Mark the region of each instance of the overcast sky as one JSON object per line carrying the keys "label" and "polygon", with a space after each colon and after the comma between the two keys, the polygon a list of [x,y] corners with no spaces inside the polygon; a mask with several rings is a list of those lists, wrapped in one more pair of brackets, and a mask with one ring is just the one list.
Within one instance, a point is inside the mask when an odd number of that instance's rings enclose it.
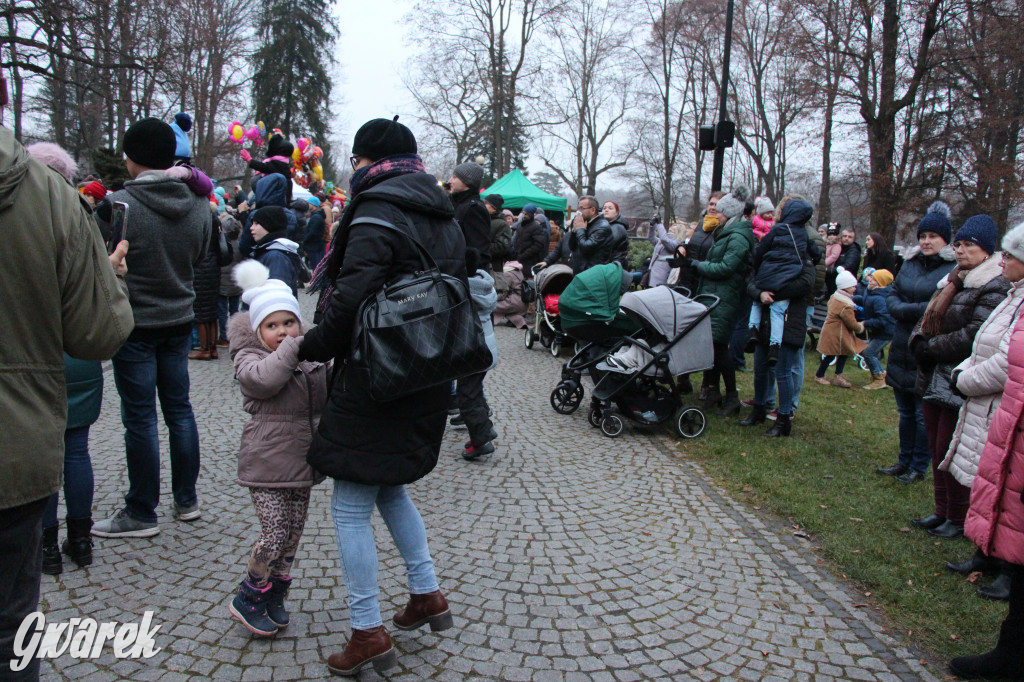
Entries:
{"label": "overcast sky", "polygon": [[335,110],[335,132],[349,146],[354,134],[360,125],[373,118],[401,116],[400,120],[413,128],[417,128],[411,101],[401,81],[400,73],[412,50],[404,45],[405,26],[402,20],[414,3],[409,0],[339,0],[336,9],[341,34],[338,41],[337,55],[341,68],[341,76],[334,90],[342,96],[342,105]]}

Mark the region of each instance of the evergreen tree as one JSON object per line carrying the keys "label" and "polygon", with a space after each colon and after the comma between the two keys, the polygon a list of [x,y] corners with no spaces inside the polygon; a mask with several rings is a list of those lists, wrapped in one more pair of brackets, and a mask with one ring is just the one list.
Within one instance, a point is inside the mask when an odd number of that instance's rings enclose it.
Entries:
{"label": "evergreen tree", "polygon": [[[526,176],[527,172],[525,161],[529,154],[528,141],[526,135],[526,127],[523,122],[519,107],[510,103],[507,114],[502,120],[502,138],[511,137],[511,143],[505,150],[505,156],[510,159],[512,168],[519,168]],[[474,137],[474,152],[467,158],[458,161],[474,160],[479,154],[486,159],[483,187],[491,184],[501,177],[500,169],[496,167],[497,154],[494,145],[493,127],[490,118],[483,117],[478,120]]]}
{"label": "evergreen tree", "polygon": [[324,150],[323,164],[325,179],[333,179],[334,165],[330,159],[329,126],[324,114],[329,111],[332,82],[328,73],[329,62],[333,60],[336,27],[331,16],[332,0],[267,0],[260,13],[257,28],[260,47],[254,54],[254,103],[257,120],[264,121],[268,129],[280,128],[288,138],[309,137]]}

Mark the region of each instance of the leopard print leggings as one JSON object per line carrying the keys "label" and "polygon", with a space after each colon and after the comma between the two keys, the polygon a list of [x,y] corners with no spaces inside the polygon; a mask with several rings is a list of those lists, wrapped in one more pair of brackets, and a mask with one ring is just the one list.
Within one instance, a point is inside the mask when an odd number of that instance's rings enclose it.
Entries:
{"label": "leopard print leggings", "polygon": [[247,567],[249,581],[256,588],[264,588],[271,575],[287,577],[302,535],[307,516],[311,489],[307,488],[250,488],[251,496],[262,528],[260,535],[252,549]]}

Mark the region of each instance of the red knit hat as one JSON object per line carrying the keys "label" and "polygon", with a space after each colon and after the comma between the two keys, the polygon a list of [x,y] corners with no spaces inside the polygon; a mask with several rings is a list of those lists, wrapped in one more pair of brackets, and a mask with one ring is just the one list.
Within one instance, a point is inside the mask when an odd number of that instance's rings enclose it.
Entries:
{"label": "red knit hat", "polygon": [[80,192],[85,195],[93,197],[97,201],[102,201],[105,197],[107,193],[107,189],[98,181],[93,181],[80,189]]}

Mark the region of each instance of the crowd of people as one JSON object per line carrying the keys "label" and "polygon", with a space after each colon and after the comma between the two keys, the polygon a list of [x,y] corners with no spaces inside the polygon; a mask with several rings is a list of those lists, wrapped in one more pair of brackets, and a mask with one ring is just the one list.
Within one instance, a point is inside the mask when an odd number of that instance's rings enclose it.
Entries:
{"label": "crowd of people", "polygon": [[[271,637],[290,623],[286,602],[307,516],[311,487],[330,477],[334,485],[331,509],[350,610],[351,636],[343,649],[325,658],[330,672],[345,676],[394,666],[398,657],[381,615],[372,510],[379,510],[406,566],[410,600],[389,622],[399,630],[452,628],[453,612],[439,587],[423,520],[405,488],[435,468],[446,428],[464,426],[469,434],[461,456],[472,463],[495,452],[496,433],[484,389],[487,371],[499,361],[493,323],[525,324],[523,312],[506,304],[540,269],[561,263],[577,274],[602,264],[630,273],[628,225],[616,203],[583,196],[567,225],[527,203],[516,217],[499,194],[480,195],[484,169],[474,162],[458,164],[444,186],[424,169],[413,133],[395,118],[370,120],[354,135],[349,203],[336,214],[327,196],[292,199],[287,139],[272,137],[273,154],[252,168],[258,174],[251,193],[219,187],[189,162],[187,138],[161,119],[143,119],[130,126],[122,141],[130,181],[111,193],[94,177],[74,188],[75,161],[53,144],[24,149],[0,126],[0,214],[26,258],[5,261],[2,281],[33,282],[38,297],[3,296],[7,316],[33,320],[32,341],[14,339],[0,351],[3,476],[0,573],[0,654],[13,659],[14,633],[38,602],[40,572],[59,574],[64,554],[80,567],[92,563],[93,538],[143,538],[159,534],[160,462],[157,401],[168,432],[174,517],[185,524],[202,517],[198,486],[201,444],[190,400],[189,361],[218,359],[218,349],[228,348],[248,422],[240,435],[237,482],[248,490],[259,531],[228,609],[253,635]],[[982,596],[1010,600],[1010,612],[993,653],[951,662],[957,675],[1020,675],[1024,611],[1024,515],[1021,423],[1024,400],[1024,321],[1020,320],[1024,274],[1024,224],[1002,237],[988,216],[972,216],[953,234],[948,208],[938,202],[917,224],[917,245],[897,257],[878,233],[861,249],[854,230],[833,224],[812,228],[813,205],[795,194],[773,202],[740,188],[712,194],[697,224],[650,222],[651,259],[631,279],[640,287],[672,286],[719,298],[711,314],[714,364],[695,389],[706,408],[727,419],[743,410],[736,383],[737,362],[753,355],[754,393],[741,425],[754,426],[775,418],[767,437],[791,436],[804,378],[804,346],[819,318],[817,382],[849,389],[843,366],[854,354],[865,358],[873,379],[864,389],[892,388],[899,417],[900,458],[880,472],[910,484],[925,479],[930,461],[936,507],[914,523],[938,538],[969,536],[979,551],[949,570],[997,574]],[[422,271],[425,263],[463,284],[491,358],[490,368],[383,402],[374,399],[368,375],[347,369],[362,304],[389,283]],[[110,358],[120,403],[128,480],[123,509],[93,524],[89,428],[98,418],[103,377],[99,361]],[[303,289],[317,297],[312,327],[305,325],[297,297]],[[64,490],[66,537],[60,544],[57,494]],[[53,211],[33,211],[33,199],[45,197]],[[32,377],[16,369],[27,363],[39,369]],[[38,660],[21,677],[38,678]]]}

